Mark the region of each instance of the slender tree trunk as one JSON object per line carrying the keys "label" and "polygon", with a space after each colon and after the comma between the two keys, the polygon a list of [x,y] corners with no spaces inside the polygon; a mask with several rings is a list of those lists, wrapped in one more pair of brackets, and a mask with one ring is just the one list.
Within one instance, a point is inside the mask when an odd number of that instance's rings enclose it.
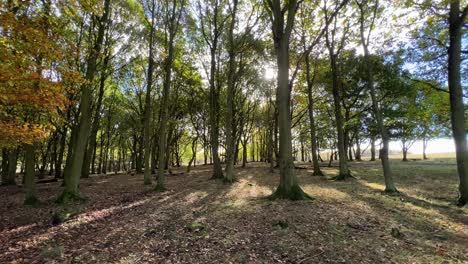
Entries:
{"label": "slender tree trunk", "polygon": [[107,78],[106,70],[108,66],[110,58],[110,54],[107,54],[104,60],[103,71],[101,74],[99,87],[98,98],[94,109],[93,122],[92,120],[91,132],[88,145],[86,150],[86,154],[84,158],[81,178],[89,178],[91,163],[95,161],[93,157],[94,157],[93,153],[95,152],[97,134],[99,129],[101,109],[105,88],[105,82]]}
{"label": "slender tree trunk", "polygon": [[152,112],[151,107],[151,91],[153,83],[154,60],[153,58],[154,34],[155,4],[155,0],[152,1],[151,20],[151,25],[149,41],[149,53],[148,57],[147,82],[145,99],[144,118],[143,140],[144,148],[144,185],[150,185],[152,181],[151,178],[151,167],[150,163],[151,149],[151,143],[150,139],[151,129],[151,116]]}
{"label": "slender tree trunk", "polygon": [[308,103],[308,108],[310,128],[311,146],[312,157],[313,169],[313,176],[323,176],[323,172],[321,171],[319,162],[317,154],[317,145],[316,130],[314,112],[314,101],[312,92],[313,84],[315,77],[315,68],[314,73],[311,77],[310,62],[309,56],[305,56],[306,72],[307,83]]}
{"label": "slender tree trunk", "polygon": [[236,63],[236,49],[234,41],[234,30],[236,22],[236,16],[238,0],[233,0],[233,6],[231,14],[231,21],[229,29],[228,38],[228,52],[229,56],[228,69],[227,100],[227,104],[225,121],[226,141],[226,166],[224,178],[224,182],[231,183],[235,181],[236,179],[234,172],[234,163],[235,155],[234,157],[235,149],[235,137],[233,129],[234,117],[234,107],[235,85]]}
{"label": "slender tree trunk", "polygon": [[196,148],[197,144],[198,136],[194,138],[193,137],[191,148],[192,152],[192,156],[190,160],[189,161],[187,168],[187,173],[189,173],[191,168],[192,163],[196,160]]}
{"label": "slender tree trunk", "polygon": [[356,128],[355,136],[356,144],[355,159],[358,161],[362,161],[361,154],[360,138],[359,133],[359,128]]}
{"label": "slender tree trunk", "polygon": [[242,168],[245,168],[247,161],[248,158],[246,157],[248,156],[247,149],[247,139],[243,139],[245,140],[242,140],[242,146],[243,150],[242,155]]}
{"label": "slender tree trunk", "polygon": [[2,166],[1,164],[2,172],[2,182],[1,180],[2,186],[4,182],[7,182],[8,174],[8,155],[9,157],[8,151],[6,148],[2,148]]}
{"label": "slender tree trunk", "polygon": [[[368,40],[366,41],[364,30],[364,25],[365,21],[364,16],[364,11],[362,5],[360,7],[360,29],[361,43],[363,47],[364,51],[364,56],[366,68],[367,80],[367,85],[369,89],[371,95],[372,105],[373,112],[376,119],[377,126],[381,136],[382,142],[382,147],[379,152],[383,170],[385,185],[385,192],[397,192],[397,189],[394,183],[392,174],[388,155],[389,149],[389,137],[387,129],[384,124],[383,117],[381,110],[379,106],[374,83],[374,78],[371,65],[370,54],[368,48]],[[375,9],[374,12],[378,12]],[[368,29],[372,31],[372,28]]]}
{"label": "slender tree trunk", "polygon": [[427,160],[428,158],[426,153],[428,142],[429,141],[425,138],[423,138],[423,160]]}
{"label": "slender tree trunk", "polygon": [[19,152],[18,148],[14,148],[9,151],[8,156],[8,170],[5,178],[4,181],[2,179],[2,185],[16,185],[16,175],[18,156]]}
{"label": "slender tree trunk", "polygon": [[455,0],[450,2],[449,23],[450,44],[448,50],[448,82],[450,94],[450,104],[451,114],[452,132],[456,148],[457,169],[460,181],[459,188],[460,196],[458,202],[459,205],[466,205],[468,202],[468,149],[467,145],[464,115],[463,89],[461,85],[460,68],[461,61],[462,33],[462,28],[468,13],[468,7],[465,6],[461,14],[460,9],[460,0]]}
{"label": "slender tree trunk", "polygon": [[345,149],[345,136],[343,127],[344,125],[343,118],[341,110],[341,94],[339,81],[338,76],[338,69],[336,61],[336,55],[333,53],[334,51],[330,49],[330,54],[332,73],[333,84],[332,86],[333,90],[334,108],[335,117],[336,121],[337,135],[338,135],[337,142],[338,151],[339,167],[339,174],[336,178],[336,180],[344,180],[350,176],[350,172],[348,166],[347,159],[347,155]]}
{"label": "slender tree trunk", "polygon": [[[168,120],[169,100],[170,94],[171,80],[174,52],[174,40],[177,33],[179,20],[183,7],[181,6],[177,14],[177,1],[174,1],[173,4],[170,17],[168,28],[167,58],[166,58],[164,66],[165,73],[163,87],[161,107],[161,117],[159,127],[160,130],[159,149],[158,157],[159,156],[158,174],[156,190],[161,191],[165,191],[164,161],[169,159],[170,139],[170,135],[166,141],[167,133],[166,128]],[[168,143],[167,150],[166,149],[166,143]],[[167,153],[165,158],[165,152]]]}
{"label": "slender tree trunk", "polygon": [[376,159],[376,152],[375,141],[375,137],[372,137],[371,140],[371,148],[370,153],[371,151],[371,157],[370,161],[375,161]]}

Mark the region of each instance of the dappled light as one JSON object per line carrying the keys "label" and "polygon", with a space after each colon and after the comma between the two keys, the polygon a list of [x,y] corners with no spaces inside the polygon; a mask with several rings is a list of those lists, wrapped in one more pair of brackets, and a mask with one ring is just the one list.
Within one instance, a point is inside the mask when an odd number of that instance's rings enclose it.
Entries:
{"label": "dappled light", "polygon": [[467,108],[467,0],[322,0],[318,1],[288,0],[88,0],[84,1],[56,0],[27,1],[9,0],[0,2],[0,263],[412,263],[468,263],[468,165]]}

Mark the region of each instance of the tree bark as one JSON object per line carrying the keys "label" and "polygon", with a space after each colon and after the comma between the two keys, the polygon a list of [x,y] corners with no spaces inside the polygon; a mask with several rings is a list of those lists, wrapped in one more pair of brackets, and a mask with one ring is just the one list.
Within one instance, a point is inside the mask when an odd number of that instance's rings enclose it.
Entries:
{"label": "tree bark", "polygon": [[234,30],[236,23],[236,16],[238,0],[233,0],[233,5],[231,15],[231,21],[229,29],[228,38],[228,57],[229,55],[228,70],[227,97],[226,96],[227,104],[225,121],[226,143],[226,165],[224,178],[224,182],[230,183],[234,182],[236,178],[234,174],[235,144],[235,137],[233,129],[234,117],[234,108],[235,86],[236,62],[236,47],[234,41]]}
{"label": "tree bark", "polygon": [[[295,16],[298,6],[297,0],[286,1],[284,8],[279,1],[269,1],[271,15],[273,36],[277,61],[277,87],[276,100],[278,112],[279,146],[279,154],[280,182],[278,187],[271,197],[283,199],[298,200],[310,198],[300,187],[296,176],[294,172],[294,166],[292,154],[291,116],[290,102],[291,96],[291,91],[289,83],[289,46],[291,33],[293,29]],[[287,10],[287,17],[285,22],[285,13]]]}
{"label": "tree bark", "polygon": [[73,147],[74,149],[71,157],[70,172],[66,176],[65,187],[64,191],[59,199],[59,201],[66,203],[68,201],[80,197],[78,187],[88,138],[90,133],[91,119],[92,86],[92,84],[96,73],[97,63],[103,42],[105,30],[107,26],[110,9],[110,0],[105,0],[104,5],[104,11],[102,17],[99,18],[99,23],[97,37],[95,44],[91,51],[87,64],[87,68],[85,78],[88,82],[82,86],[82,91],[79,109],[81,114],[80,115],[77,127],[77,139]]}
{"label": "tree bark", "polygon": [[460,0],[455,0],[450,2],[449,23],[449,28],[450,42],[448,50],[448,83],[450,94],[450,103],[452,130],[456,151],[457,169],[460,182],[459,183],[459,189],[460,195],[457,203],[462,206],[468,204],[468,150],[466,136],[464,114],[463,89],[461,83],[460,71],[461,55],[462,28],[468,13],[468,7],[464,7],[463,11],[460,13]]}
{"label": "tree bark", "polygon": [[315,79],[315,68],[313,76],[311,76],[310,64],[310,60],[307,54],[305,58],[306,70],[307,87],[308,99],[308,108],[310,128],[311,146],[312,157],[313,169],[313,176],[323,176],[323,172],[321,171],[319,162],[317,154],[317,145],[316,130],[314,112],[314,101],[312,92],[314,79]]}
{"label": "tree bark", "polygon": [[147,81],[145,101],[144,116],[143,143],[144,145],[144,185],[150,185],[152,181],[151,178],[150,157],[151,155],[151,143],[150,139],[151,129],[151,113],[152,115],[151,106],[151,91],[153,83],[154,60],[153,57],[154,28],[155,10],[155,0],[152,1],[151,20],[151,25],[149,41],[148,69],[147,70]]}
{"label": "tree bark", "polygon": [[37,204],[38,200],[36,196],[36,190],[35,167],[35,146],[33,145],[25,145],[25,171],[24,180],[26,195],[25,199],[24,204],[28,205],[32,205]]}
{"label": "tree bark", "polygon": [[[177,1],[174,0],[169,21],[166,21],[168,29],[167,57],[164,64],[164,69],[165,73],[163,85],[163,89],[161,107],[161,117],[159,126],[160,132],[160,136],[158,148],[159,154],[158,152],[159,159],[156,190],[161,191],[165,190],[164,162],[169,159],[170,140],[166,139],[167,135],[166,126],[167,128],[168,118],[169,102],[171,82],[171,77],[173,64],[174,50],[174,40],[177,34],[179,19],[182,12],[182,6],[179,7],[178,14],[177,11]],[[182,1],[180,5],[184,5]],[[166,148],[166,143],[168,144],[167,149]]]}
{"label": "tree bark", "polygon": [[94,164],[93,153],[95,152],[96,144],[97,133],[99,129],[101,109],[104,95],[105,87],[105,82],[107,78],[106,70],[108,66],[110,58],[110,54],[107,54],[104,60],[103,71],[101,74],[99,87],[98,98],[96,104],[94,108],[94,113],[89,141],[83,163],[82,174],[81,178],[89,178],[91,163],[92,161]]}

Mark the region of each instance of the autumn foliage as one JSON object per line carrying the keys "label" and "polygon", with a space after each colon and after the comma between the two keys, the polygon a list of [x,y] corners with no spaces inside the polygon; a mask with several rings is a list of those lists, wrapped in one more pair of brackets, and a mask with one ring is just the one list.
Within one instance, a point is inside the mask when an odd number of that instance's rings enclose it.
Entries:
{"label": "autumn foliage", "polygon": [[20,143],[30,144],[46,138],[54,128],[54,124],[60,121],[60,111],[66,107],[67,103],[64,86],[66,79],[70,76],[62,62],[65,55],[60,44],[61,34],[57,30],[59,21],[53,17],[50,4],[46,0],[40,5],[33,5],[28,1],[17,2],[13,1],[2,2],[0,6],[0,104],[0,130],[3,134],[0,138],[0,145],[16,145]]}

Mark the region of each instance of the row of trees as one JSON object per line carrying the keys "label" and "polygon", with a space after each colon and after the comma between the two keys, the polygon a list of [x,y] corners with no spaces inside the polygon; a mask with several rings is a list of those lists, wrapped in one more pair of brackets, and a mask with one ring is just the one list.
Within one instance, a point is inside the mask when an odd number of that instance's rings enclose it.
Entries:
{"label": "row of trees", "polygon": [[[336,179],[341,181],[352,175],[347,162],[360,158],[368,150],[373,161],[380,142],[379,156],[383,168],[386,191],[397,192],[388,158],[389,140],[401,139],[404,161],[411,143],[421,139],[426,147],[431,138],[453,134],[456,143],[458,171],[460,178],[460,204],[466,204],[468,197],[464,97],[461,83],[462,41],[467,10],[459,1],[389,3],[376,0],[264,1],[215,0],[205,1],[163,0],[108,0],[64,3],[60,1],[43,0],[38,1],[6,1],[1,4],[0,126],[2,132],[2,185],[15,184],[16,168],[20,159],[28,203],[36,202],[36,177],[43,178],[48,174],[63,180],[64,190],[58,200],[62,202],[80,198],[79,181],[91,174],[134,170],[144,175],[144,184],[151,185],[153,173],[157,175],[156,190],[165,190],[165,175],[173,167],[186,163],[188,172],[200,157],[205,164],[213,163],[213,177],[232,184],[236,179],[234,164],[264,160],[280,170],[280,184],[272,198],[302,199],[310,197],[301,190],[294,172],[294,159],[311,160],[315,175],[323,175],[319,167],[326,151],[330,161],[338,159],[340,172]],[[407,34],[410,39],[398,40],[395,31],[404,19],[385,15],[399,10],[413,10],[406,18],[414,24],[414,13],[423,14],[422,26],[413,26]],[[276,70],[275,79],[270,77],[272,69]]]}

